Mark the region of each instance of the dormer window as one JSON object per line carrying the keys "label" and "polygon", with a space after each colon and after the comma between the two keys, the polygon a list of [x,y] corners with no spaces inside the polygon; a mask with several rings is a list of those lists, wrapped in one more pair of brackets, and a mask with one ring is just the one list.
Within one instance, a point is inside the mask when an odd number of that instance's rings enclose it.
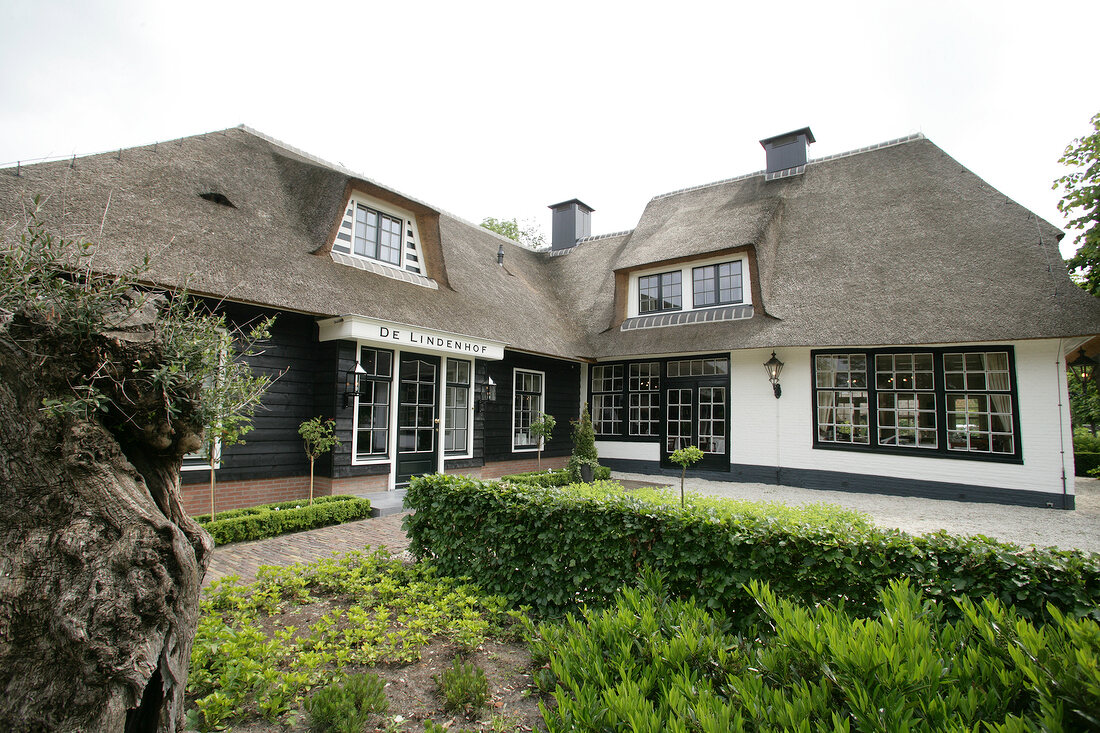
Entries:
{"label": "dormer window", "polygon": [[[670,314],[679,322],[686,318],[691,322],[705,315],[709,319],[725,317],[713,314],[694,314],[695,311],[703,311],[732,306],[751,306],[743,277],[747,268],[745,256],[727,254],[723,257],[713,257],[673,266],[641,271],[632,277],[630,284],[632,294],[629,318]],[[734,314],[738,317],[751,317],[751,312]],[[688,281],[691,288],[684,292]]]}
{"label": "dormer window", "polygon": [[693,302],[695,308],[741,303],[743,299],[742,272],[742,264],[739,260],[692,268],[693,284]]}
{"label": "dormer window", "polygon": [[332,246],[333,257],[345,264],[351,264],[362,269],[371,269],[382,274],[393,273],[392,269],[380,269],[378,265],[417,275],[424,275],[425,271],[419,248],[419,240],[416,221],[413,213],[389,203],[356,192],[349,200]]}
{"label": "dormer window", "polygon": [[682,306],[682,273],[679,269],[674,271],[639,277],[638,282],[639,293],[638,308],[640,314],[673,311],[679,311]]}

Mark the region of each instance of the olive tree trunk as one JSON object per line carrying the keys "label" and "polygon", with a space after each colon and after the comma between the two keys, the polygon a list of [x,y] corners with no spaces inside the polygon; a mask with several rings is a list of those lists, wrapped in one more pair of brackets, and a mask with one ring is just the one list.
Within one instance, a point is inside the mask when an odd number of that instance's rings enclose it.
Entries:
{"label": "olive tree trunk", "polygon": [[[113,366],[104,376],[117,384],[112,399],[132,406],[128,420],[113,419],[110,409],[91,418],[43,412],[43,399],[73,394],[68,381],[84,356],[40,327],[13,328],[0,342],[0,729],[14,731],[176,731],[182,729],[187,668],[199,610],[200,586],[212,547],[211,537],[186,515],[180,503],[179,472],[182,456],[200,445],[195,429],[163,419],[163,396],[146,386],[125,383],[132,366],[159,358],[149,334],[101,336],[91,362]],[[132,418],[141,413],[151,415],[147,423]]]}

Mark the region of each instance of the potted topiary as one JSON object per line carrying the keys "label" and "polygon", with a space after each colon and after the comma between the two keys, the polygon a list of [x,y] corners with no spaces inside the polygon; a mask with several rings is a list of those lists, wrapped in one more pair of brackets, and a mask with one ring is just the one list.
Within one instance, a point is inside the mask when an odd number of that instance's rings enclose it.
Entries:
{"label": "potted topiary", "polygon": [[573,422],[573,429],[572,434],[574,447],[568,466],[573,481],[593,482],[595,469],[599,467],[598,454],[595,444],[595,433],[586,402],[579,420]]}

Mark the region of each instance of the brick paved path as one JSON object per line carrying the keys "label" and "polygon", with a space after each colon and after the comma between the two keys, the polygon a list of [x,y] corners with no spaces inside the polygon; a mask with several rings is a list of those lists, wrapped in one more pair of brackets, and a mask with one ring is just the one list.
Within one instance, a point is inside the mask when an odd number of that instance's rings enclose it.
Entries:
{"label": "brick paved path", "polygon": [[330,557],[333,552],[345,552],[383,546],[396,555],[407,549],[409,542],[402,528],[403,513],[289,534],[272,538],[216,547],[203,582],[203,586],[228,575],[236,574],[245,582],[254,581],[259,565],[287,565]]}

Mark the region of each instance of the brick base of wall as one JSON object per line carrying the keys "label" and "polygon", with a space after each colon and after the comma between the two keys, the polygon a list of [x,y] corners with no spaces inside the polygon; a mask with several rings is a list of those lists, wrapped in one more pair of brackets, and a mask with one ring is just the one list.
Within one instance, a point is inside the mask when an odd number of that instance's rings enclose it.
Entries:
{"label": "brick base of wall", "polygon": [[[307,475],[272,479],[218,482],[215,487],[215,506],[217,511],[221,511],[283,501],[309,500],[309,479]],[[314,497],[337,494],[360,494],[387,491],[389,483],[387,474],[336,479],[323,476],[314,477]],[[488,479],[539,469],[537,458],[489,463],[485,466],[448,470],[448,474],[468,475],[475,478]],[[209,483],[186,484],[181,487],[183,508],[191,515],[210,513],[210,496]],[[565,468],[569,460],[569,456],[542,458],[541,470]]]}

